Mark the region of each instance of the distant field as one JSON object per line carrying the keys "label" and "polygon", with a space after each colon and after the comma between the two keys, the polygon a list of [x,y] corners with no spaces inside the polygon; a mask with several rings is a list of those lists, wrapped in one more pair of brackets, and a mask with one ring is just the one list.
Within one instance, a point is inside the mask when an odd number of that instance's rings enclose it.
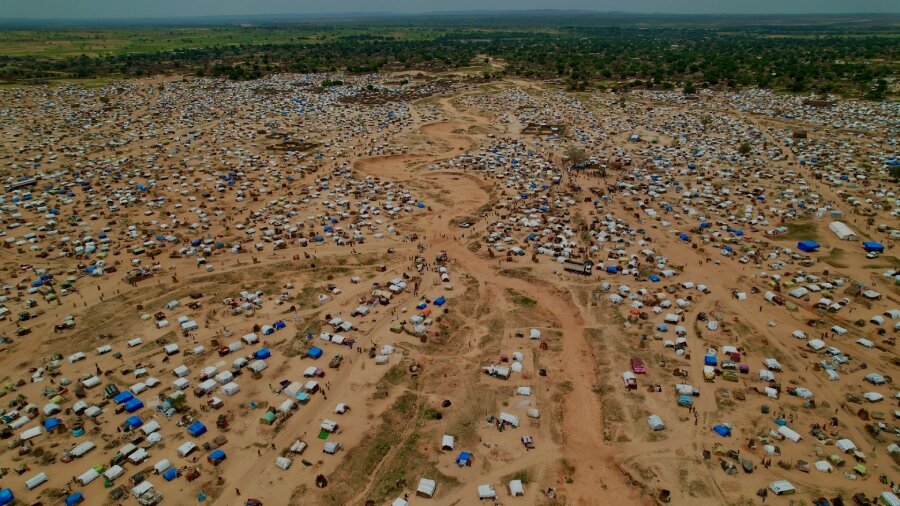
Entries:
{"label": "distant field", "polygon": [[392,28],[371,29],[360,27],[324,27],[303,25],[265,28],[255,27],[136,28],[79,30],[74,29],[20,30],[0,31],[0,56],[59,59],[84,55],[91,57],[164,52],[181,49],[246,45],[281,44],[314,44],[344,39],[356,36],[374,36],[392,38],[398,40],[427,40],[435,37],[438,33],[434,29]]}

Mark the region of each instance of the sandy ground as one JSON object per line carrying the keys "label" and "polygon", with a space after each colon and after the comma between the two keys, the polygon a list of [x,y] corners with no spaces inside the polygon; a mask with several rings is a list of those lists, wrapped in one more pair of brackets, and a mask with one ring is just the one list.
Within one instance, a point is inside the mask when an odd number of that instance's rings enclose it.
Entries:
{"label": "sandy ground", "polygon": [[[673,504],[757,504],[756,491],[776,479],[790,479],[804,499],[860,491],[872,494],[884,489],[877,474],[897,476],[897,465],[883,450],[885,439],[873,442],[845,395],[860,390],[862,370],[847,372],[838,387],[812,367],[816,357],[789,333],[797,327],[818,334],[837,322],[849,328],[851,317],[826,315],[829,325],[811,330],[803,322],[820,316],[805,303],[794,313],[763,301],[760,294],[740,303],[729,295],[734,290],[769,289],[754,267],[718,255],[711,247],[695,249],[647,218],[631,219],[630,200],[616,195],[604,209],[647,228],[654,248],[681,269],[675,284],[688,280],[708,287],[681,316],[691,335],[690,353],[677,358],[651,337],[654,322],[629,321],[627,308],[610,305],[598,292],[602,274],[587,278],[564,272],[550,259],[489,254],[483,239],[495,217],[512,211],[496,206],[510,189],[483,173],[440,165],[462,153],[491,145],[496,137],[530,142],[540,137],[522,133],[517,123],[501,124],[498,111],[461,106],[461,99],[486,94],[473,87],[410,102],[408,119],[328,146],[329,157],[310,165],[301,182],[326,192],[319,177],[332,173],[331,185],[374,178],[400,186],[428,205],[393,218],[397,233],[348,247],[326,242],[301,246],[290,240],[285,248],[208,256],[208,268],[191,257],[162,258],[155,276],[132,285],[122,280],[130,243],[117,243],[122,255],[118,274],[81,278],[60,304],[39,302],[44,314],[28,322],[13,322],[28,296],[22,294],[6,303],[13,315],[1,324],[5,335],[13,336],[18,325],[32,330],[4,347],[6,399],[21,397],[41,409],[47,401],[41,391],[65,378],[72,381],[61,405],[65,431],[35,437],[26,456],[11,444],[0,456],[6,485],[23,501],[55,504],[66,489],[83,491],[89,504],[134,503],[132,496],[109,501],[102,478],[84,487],[70,481],[95,464],[108,464],[118,448],[140,433],[116,431],[126,416],[104,398],[102,387],[87,390],[84,400],[105,410],[95,421],[74,415],[74,382],[101,369],[103,382],[124,389],[137,382],[132,370],[143,366],[162,383],[139,395],[148,406],[135,414],[160,423],[163,440],[149,447],[150,457],[140,464],[127,464],[115,487],[143,469],[168,504],[194,504],[202,491],[210,504],[241,504],[249,496],[268,504],[385,504],[408,493],[411,504],[477,504],[476,486],[492,483],[502,504],[652,504],[662,489],[671,490]],[[755,429],[769,426],[771,417],[760,413],[764,403],[785,416],[804,438],[800,444],[781,441],[782,461],[818,461],[806,426],[839,416],[842,437],[850,437],[866,454],[870,475],[851,481],[839,475],[762,466],[763,452],[747,448]],[[273,354],[257,377],[244,370],[236,379],[241,389],[216,410],[191,393],[203,367],[223,360],[222,370],[260,344],[219,358],[214,349],[277,319],[287,327],[261,339]],[[811,410],[789,395],[770,401],[753,391],[762,358],[776,355],[785,367],[781,382],[815,389],[817,406]],[[310,364],[324,369],[323,390],[269,426],[258,421],[267,407],[278,407],[285,399],[280,382],[307,381],[301,374]],[[703,349],[731,344],[740,346],[751,371],[736,383],[703,381]],[[616,177],[565,172],[556,192],[573,197],[570,216],[598,216],[589,187],[607,187]],[[58,281],[79,262],[75,258],[41,259],[8,248],[2,254],[10,286],[36,278],[20,264],[53,270]],[[213,204],[225,216],[207,236],[224,239],[235,234],[233,223],[246,219],[272,195],[253,194],[253,202],[222,199]],[[174,392],[172,368],[183,363],[189,367],[188,411],[167,417],[154,406]],[[895,350],[858,349],[849,337],[828,339],[871,369],[891,375]],[[446,296],[447,306],[428,305],[433,322],[423,339],[391,330],[392,325],[417,313],[417,303]],[[364,316],[349,316],[361,299],[405,274],[410,286]],[[753,474],[725,475],[718,454],[705,461],[700,455],[719,443],[757,464]],[[688,370],[687,382],[701,388],[694,415],[674,404],[672,367]],[[213,467],[202,449],[183,459],[174,452],[183,441],[210,443],[222,434],[227,460]],[[338,333],[357,341],[351,348],[318,340],[320,329],[331,332],[325,314],[352,320],[354,329]],[[513,352],[522,352],[524,372],[504,381],[480,373],[483,365],[506,363]],[[185,314],[201,325],[185,336],[140,317],[162,310],[170,320]],[[152,465],[164,457],[180,468],[200,468],[200,479],[167,481],[152,472]],[[881,273],[855,252],[839,270],[851,279],[876,281]],[[650,369],[635,391],[624,390],[621,378],[632,356],[641,356]],[[238,316],[222,301],[243,291],[263,290],[260,305]],[[326,439],[342,445],[337,455],[324,454],[318,426],[325,418],[339,422],[339,430]],[[511,411],[523,421],[519,428],[499,431],[485,417]],[[79,459],[63,463],[63,451],[89,437],[98,447]],[[62,365],[36,383],[28,378],[54,354],[62,354]],[[885,297],[859,318],[897,307],[895,289],[884,285]],[[439,480],[435,498],[414,497],[421,477]],[[385,365],[377,365],[367,353],[386,344],[397,348]],[[330,213],[320,200],[296,204],[304,216]],[[162,139],[145,138],[115,152],[136,155]],[[115,229],[143,218],[136,206],[117,214]],[[509,498],[507,482],[515,476],[525,481],[525,498]],[[715,316],[723,328],[715,334],[696,323],[699,313]],[[200,419],[210,431],[196,439],[187,436],[184,424]],[[709,428],[726,420],[736,427],[731,438],[718,438]],[[666,431],[650,432],[645,418],[653,412],[666,420]],[[543,92],[541,84],[510,81],[498,87]],[[42,470],[49,481],[29,492],[23,482]],[[462,449],[475,455],[472,467],[458,467],[453,461]],[[608,142],[638,155],[638,146],[627,146],[628,130]],[[562,147],[544,144],[547,157],[561,166]],[[166,358],[159,339],[180,344],[180,353]],[[825,222],[813,222],[822,243],[833,244]],[[315,361],[302,355],[311,343],[323,348],[324,356]],[[143,93],[148,104],[161,99],[154,80]],[[75,316],[75,328],[53,332],[67,313]],[[443,433],[457,437],[453,451],[439,448]],[[541,341],[515,336],[532,328],[542,329]],[[301,456],[287,450],[298,439],[310,445]],[[279,454],[294,459],[289,470],[275,467]],[[830,187],[816,183],[818,191],[841,203]],[[92,351],[106,343],[122,358]],[[65,358],[81,350],[88,358],[72,364]],[[326,365],[338,353],[345,359],[337,370]],[[181,354],[202,343],[208,350],[200,355]],[[532,387],[531,397],[515,395],[517,386]],[[215,427],[219,414],[230,420],[227,430]],[[124,342],[140,336],[145,344],[129,349]],[[437,267],[447,267],[451,281],[442,283]],[[256,130],[260,123],[247,119],[240,131]],[[540,419],[526,417],[528,407],[540,407]],[[268,155],[256,142],[241,149]],[[520,441],[533,436],[536,448],[528,451]],[[807,271],[820,273],[830,266],[821,261]],[[3,152],[13,153],[20,141],[7,141]],[[881,409],[890,413],[890,383]],[[628,279],[631,288],[660,286]],[[87,436],[72,437],[75,426],[85,426]],[[344,414],[334,414],[337,402],[351,408]],[[199,308],[185,308],[196,291]],[[315,486],[319,474],[329,480],[325,488]],[[182,302],[176,310],[164,308],[174,298]],[[46,417],[33,412],[29,428]],[[667,298],[683,297],[688,290],[679,288]],[[457,224],[464,218],[475,222],[466,230]],[[316,132],[321,142],[337,132]],[[175,202],[178,195],[155,189]],[[259,179],[252,187],[275,186]],[[787,503],[789,499],[770,497],[768,502]],[[608,109],[596,115],[627,114]],[[738,389],[747,400],[732,399]]]}

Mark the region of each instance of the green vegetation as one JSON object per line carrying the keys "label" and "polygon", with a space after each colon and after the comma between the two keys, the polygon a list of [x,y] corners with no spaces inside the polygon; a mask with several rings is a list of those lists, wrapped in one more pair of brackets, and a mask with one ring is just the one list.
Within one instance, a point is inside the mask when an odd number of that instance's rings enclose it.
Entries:
{"label": "green vegetation", "polygon": [[553,13],[541,15],[417,16],[333,20],[261,25],[16,29],[0,32],[0,82],[39,83],[61,80],[176,74],[248,79],[278,72],[331,72],[365,73],[388,70],[459,71],[472,73],[483,79],[506,76],[562,80],[571,90],[648,88],[668,90],[679,88],[689,95],[707,87],[736,88],[754,86],[795,93],[835,93],[878,101],[897,95],[890,83],[897,73],[900,50],[900,18],[890,15],[873,18],[846,16],[717,17],[711,16],[648,16]]}
{"label": "green vegetation", "polygon": [[801,240],[818,240],[818,231],[814,222],[807,221],[785,224],[788,228],[788,232],[771,237],[776,240],[788,240],[792,241]]}
{"label": "green vegetation", "polygon": [[533,299],[525,295],[520,293],[513,289],[508,288],[506,291],[507,296],[512,303],[518,306],[529,308],[536,306],[536,300]]}
{"label": "green vegetation", "polygon": [[844,268],[848,267],[847,264],[841,261],[846,251],[840,248],[832,248],[828,255],[822,258],[822,261],[828,264],[833,267],[840,268]]}

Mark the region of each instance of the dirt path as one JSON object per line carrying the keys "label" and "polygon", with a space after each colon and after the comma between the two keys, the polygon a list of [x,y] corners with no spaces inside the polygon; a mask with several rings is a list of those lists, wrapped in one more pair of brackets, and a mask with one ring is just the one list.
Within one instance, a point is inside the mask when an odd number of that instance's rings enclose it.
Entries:
{"label": "dirt path", "polygon": [[[441,106],[453,117],[450,121],[424,125],[419,130],[433,139],[434,144],[448,146],[448,151],[435,153],[433,157],[407,155],[361,159],[354,164],[356,169],[366,173],[388,178],[425,178],[430,187],[449,197],[451,204],[434,203],[428,220],[438,220],[421,226],[428,249],[426,258],[445,249],[453,262],[484,285],[499,293],[513,289],[537,300],[536,310],[543,312],[558,322],[563,336],[560,357],[563,364],[562,378],[572,386],[564,400],[562,428],[565,458],[575,470],[574,482],[566,487],[566,493],[572,504],[587,505],[596,503],[600,486],[608,496],[639,500],[635,492],[626,486],[613,463],[615,449],[603,443],[601,407],[597,395],[591,390],[597,378],[596,361],[584,334],[585,317],[572,301],[568,291],[551,283],[537,283],[500,275],[503,261],[485,258],[469,250],[459,230],[450,221],[451,217],[473,215],[489,200],[489,196],[476,178],[453,172],[421,172],[411,169],[408,162],[431,163],[454,156],[459,148],[469,149],[477,143],[471,137],[453,132],[481,122],[455,109],[449,99],[442,99]],[[499,477],[507,466],[484,478]],[[523,462],[516,462],[516,467],[522,468]],[[470,489],[459,494],[471,494]]]}

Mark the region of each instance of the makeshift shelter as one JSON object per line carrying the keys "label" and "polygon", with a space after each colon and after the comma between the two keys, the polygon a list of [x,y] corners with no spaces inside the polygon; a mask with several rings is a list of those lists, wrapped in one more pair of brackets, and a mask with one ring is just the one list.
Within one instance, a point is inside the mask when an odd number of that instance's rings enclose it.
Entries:
{"label": "makeshift shelter", "polygon": [[423,497],[433,497],[436,489],[436,481],[431,479],[421,478],[417,487],[416,492],[417,495]]}
{"label": "makeshift shelter", "polygon": [[492,484],[485,484],[483,485],[479,485],[477,489],[479,498],[481,500],[491,499],[496,498],[496,492]]}
{"label": "makeshift shelter", "polygon": [[772,482],[769,487],[777,496],[793,494],[795,491],[795,487],[789,482],[785,480],[778,480]]}
{"label": "makeshift shelter", "polygon": [[818,250],[820,246],[817,242],[809,240],[805,240],[797,242],[797,248],[801,251],[809,253],[810,252],[814,252]]}
{"label": "makeshift shelter", "polygon": [[521,480],[515,479],[517,480],[511,480],[508,485],[509,489],[509,493],[511,497],[524,496],[525,494],[525,490],[523,484]]}
{"label": "makeshift shelter", "polygon": [[470,467],[474,459],[472,453],[463,451],[458,456],[455,461],[456,465],[460,467]]}
{"label": "makeshift shelter", "polygon": [[648,423],[653,431],[661,430],[665,428],[665,425],[661,417],[655,414],[648,417]]}
{"label": "makeshift shelter", "polygon": [[885,248],[883,244],[873,241],[866,241],[862,243],[863,247],[866,252],[872,252],[883,253]]}
{"label": "makeshift shelter", "polygon": [[226,455],[224,451],[220,449],[216,449],[208,455],[207,460],[210,464],[217,465],[225,459]]}
{"label": "makeshift shelter", "polygon": [[187,430],[188,434],[194,437],[198,437],[203,434],[207,432],[207,429],[205,425],[199,421],[196,421],[189,426],[188,426]]}

